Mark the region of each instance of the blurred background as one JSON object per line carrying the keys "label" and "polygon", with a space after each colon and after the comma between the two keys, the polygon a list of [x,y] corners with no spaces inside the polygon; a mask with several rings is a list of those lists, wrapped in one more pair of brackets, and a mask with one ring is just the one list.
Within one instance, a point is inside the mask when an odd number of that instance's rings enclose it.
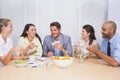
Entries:
{"label": "blurred background", "polygon": [[100,44],[102,39],[101,34],[101,27],[104,22],[108,20],[112,20],[116,22],[117,26],[118,26],[117,33],[120,33],[120,11],[119,9],[120,5],[120,0],[0,0],[0,18],[10,18],[13,24],[13,29],[14,29],[11,35],[14,41],[15,46],[17,42],[17,41],[23,30],[25,25],[28,23],[32,23],[36,25],[37,31],[41,38],[43,40],[45,36],[50,34],[50,30],[49,27],[50,23],[56,21],[60,22],[60,23],[62,27],[62,33],[71,36],[72,42],[72,43],[76,43],[81,32],[82,25],[89,24],[93,25],[95,30],[97,39]]}

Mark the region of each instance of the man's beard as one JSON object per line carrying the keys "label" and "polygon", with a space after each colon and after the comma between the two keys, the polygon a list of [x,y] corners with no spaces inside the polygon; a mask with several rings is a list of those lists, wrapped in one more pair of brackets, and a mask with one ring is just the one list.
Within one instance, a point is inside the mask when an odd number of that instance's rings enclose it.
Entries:
{"label": "man's beard", "polygon": [[57,35],[53,37],[55,38],[53,39],[58,39],[59,37],[59,35]]}
{"label": "man's beard", "polygon": [[102,34],[102,38],[109,38],[108,34]]}

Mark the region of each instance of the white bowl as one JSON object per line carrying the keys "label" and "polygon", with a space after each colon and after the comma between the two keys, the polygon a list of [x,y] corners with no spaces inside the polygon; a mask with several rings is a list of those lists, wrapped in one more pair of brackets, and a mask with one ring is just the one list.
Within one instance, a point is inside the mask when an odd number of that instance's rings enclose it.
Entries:
{"label": "white bowl", "polygon": [[22,63],[24,64],[16,64],[17,67],[23,67],[27,66],[27,63]]}
{"label": "white bowl", "polygon": [[[58,60],[54,60],[54,63],[59,67],[65,68],[70,66],[73,61],[73,57],[69,57],[71,58],[68,60],[60,60],[62,59]],[[59,57],[62,58],[64,57]]]}
{"label": "white bowl", "polygon": [[19,67],[24,67],[28,65],[27,62],[28,61],[22,60],[16,60],[15,63],[16,66]]}
{"label": "white bowl", "polygon": [[47,60],[46,59],[45,57],[41,57],[37,56],[36,59],[43,61]]}

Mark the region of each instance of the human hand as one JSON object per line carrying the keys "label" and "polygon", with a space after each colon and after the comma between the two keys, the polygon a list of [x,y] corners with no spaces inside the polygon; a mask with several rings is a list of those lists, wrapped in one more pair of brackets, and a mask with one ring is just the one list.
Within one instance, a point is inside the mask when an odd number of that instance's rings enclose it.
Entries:
{"label": "human hand", "polygon": [[63,44],[58,43],[54,43],[56,44],[54,45],[58,50],[63,51],[64,49],[62,45]]}
{"label": "human hand", "polygon": [[23,55],[23,49],[18,46],[16,46],[15,49],[16,54],[19,56]]}
{"label": "human hand", "polygon": [[72,47],[74,47],[74,49],[78,49],[78,45],[76,44]]}
{"label": "human hand", "polygon": [[74,48],[74,53],[77,54],[78,54],[79,50],[79,48],[78,44],[76,44],[72,47]]}
{"label": "human hand", "polygon": [[50,51],[47,53],[47,57],[52,57],[53,56],[53,52]]}
{"label": "human hand", "polygon": [[93,46],[88,46],[87,49],[88,50],[93,53],[96,53],[99,49],[97,47]]}
{"label": "human hand", "polygon": [[30,59],[29,58],[29,56],[21,56],[22,60]]}
{"label": "human hand", "polygon": [[89,52],[87,55],[88,58],[91,58],[96,57],[96,54]]}
{"label": "human hand", "polygon": [[32,42],[28,47],[29,49],[33,49],[35,46],[34,42],[33,44]]}
{"label": "human hand", "polygon": [[0,61],[3,61],[4,57],[5,56],[0,56]]}
{"label": "human hand", "polygon": [[18,46],[15,47],[15,52],[18,52],[22,49]]}
{"label": "human hand", "polygon": [[8,53],[9,55],[13,55],[13,54],[15,51],[16,47],[14,47],[10,49]]}

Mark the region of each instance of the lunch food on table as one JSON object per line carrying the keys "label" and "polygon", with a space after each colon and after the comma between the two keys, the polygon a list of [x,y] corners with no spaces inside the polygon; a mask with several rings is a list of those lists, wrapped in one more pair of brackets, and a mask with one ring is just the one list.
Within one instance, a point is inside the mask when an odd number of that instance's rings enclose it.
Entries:
{"label": "lunch food on table", "polygon": [[63,56],[61,59],[59,56],[54,56],[54,60],[70,60],[70,56],[69,55],[65,55],[67,56]]}
{"label": "lunch food on table", "polygon": [[18,64],[26,64],[28,62],[25,60],[16,60],[15,63]]}

